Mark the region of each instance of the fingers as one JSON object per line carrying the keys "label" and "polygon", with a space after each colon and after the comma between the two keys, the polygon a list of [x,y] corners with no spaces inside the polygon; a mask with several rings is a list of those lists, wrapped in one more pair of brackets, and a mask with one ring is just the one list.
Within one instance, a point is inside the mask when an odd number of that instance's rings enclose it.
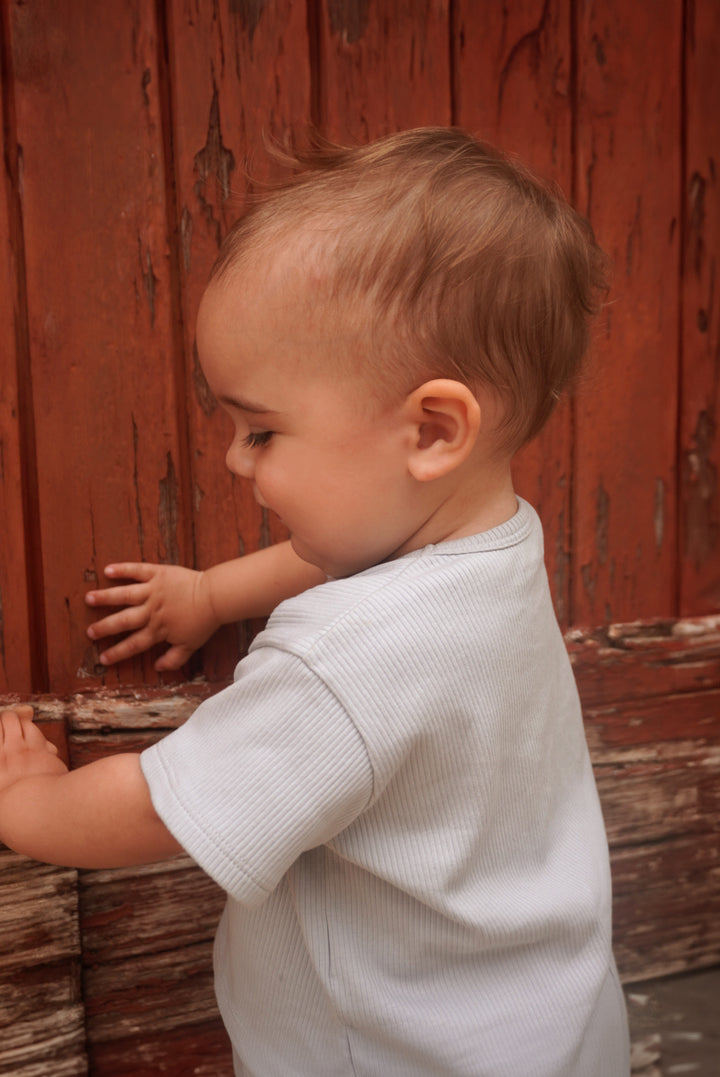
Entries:
{"label": "fingers", "polygon": [[148,631],[139,631],[125,638],[103,651],[99,657],[100,664],[110,666],[139,654],[149,649],[155,642],[153,635]]}
{"label": "fingers", "polygon": [[134,632],[142,628],[148,622],[148,613],[144,607],[136,606],[129,606],[94,623],[87,628],[87,634],[91,639],[96,640],[127,632]]}
{"label": "fingers", "polygon": [[20,717],[16,710],[7,710],[0,713],[0,745],[9,750],[17,745],[23,740],[22,725]]}
{"label": "fingers", "polygon": [[158,566],[154,564],[146,562],[123,562],[119,563],[113,563],[106,566],[103,571],[105,576],[110,579],[131,579],[143,582],[149,581],[153,576],[157,570]]}
{"label": "fingers", "polygon": [[19,705],[10,710],[5,710],[0,715],[0,742],[8,750],[17,750],[23,747],[27,747],[35,749],[49,743],[33,721],[33,708],[28,705]]}
{"label": "fingers", "polygon": [[0,792],[21,779],[42,776],[58,776],[67,773],[67,766],[62,762],[57,749],[43,734],[39,728],[34,724],[32,708],[27,706],[19,706],[12,710],[6,710],[0,713]]}
{"label": "fingers", "polygon": [[157,659],[154,666],[155,670],[159,672],[176,670],[181,668],[188,660],[194,652],[192,648],[181,645],[173,645],[166,652]]}
{"label": "fingers", "polygon": [[137,583],[104,589],[92,590],[85,594],[85,603],[91,606],[135,606],[143,603],[148,597],[147,583]]}

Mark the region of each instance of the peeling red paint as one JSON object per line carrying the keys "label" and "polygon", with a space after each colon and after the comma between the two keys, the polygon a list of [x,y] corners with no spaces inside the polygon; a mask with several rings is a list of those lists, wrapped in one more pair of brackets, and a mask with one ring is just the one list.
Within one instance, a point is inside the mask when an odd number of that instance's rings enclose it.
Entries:
{"label": "peeling red paint", "polygon": [[659,551],[662,547],[665,531],[665,493],[666,495],[665,483],[662,478],[657,478],[655,486],[654,511],[653,515],[654,529],[656,549]]}
{"label": "peeling red paint", "polygon": [[595,534],[597,555],[600,565],[605,564],[608,558],[610,501],[609,495],[601,482],[598,486],[596,496],[596,521]]}
{"label": "peeling red paint", "polygon": [[168,451],[166,475],[159,483],[158,518],[159,533],[164,549],[161,555],[162,559],[170,563],[177,564],[180,560],[178,540],[179,506],[179,493],[178,482],[172,455]]}
{"label": "peeling red paint", "polygon": [[683,499],[685,520],[684,535],[684,555],[689,558],[699,567],[716,551],[720,532],[717,469],[713,456],[716,433],[716,423],[713,415],[703,410],[698,417],[693,439],[695,445],[684,454],[683,479]]}
{"label": "peeling red paint", "polygon": [[327,0],[327,10],[331,31],[340,36],[344,44],[351,45],[359,41],[364,35],[368,25],[369,15],[369,0]]}
{"label": "peeling red paint", "polygon": [[229,0],[229,9],[231,13],[239,17],[243,31],[248,35],[251,44],[257,27],[266,5],[266,0]]}
{"label": "peeling red paint", "polygon": [[[218,89],[214,86],[212,100],[210,105],[206,143],[194,158],[194,171],[198,178],[194,186],[194,190],[205,218],[214,231],[218,248],[221,241],[221,228],[222,206],[230,195],[230,176],[235,167],[235,159],[231,150],[224,145],[221,128]],[[214,196],[208,190],[208,182],[211,178],[215,179],[220,203],[216,206]]]}
{"label": "peeling red paint", "polygon": [[149,306],[151,327],[154,327],[155,321],[155,296],[159,281],[153,270],[152,258],[150,250],[146,249],[144,253],[140,237],[138,237],[138,250],[141,276],[143,284],[143,289]]}

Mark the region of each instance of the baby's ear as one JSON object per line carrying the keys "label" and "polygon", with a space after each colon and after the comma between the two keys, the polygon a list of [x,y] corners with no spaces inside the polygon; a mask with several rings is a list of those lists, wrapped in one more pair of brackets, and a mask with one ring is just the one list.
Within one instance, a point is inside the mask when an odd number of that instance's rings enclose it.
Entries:
{"label": "baby's ear", "polygon": [[418,481],[430,481],[450,473],[467,459],[475,445],[481,425],[481,409],[476,397],[468,387],[457,381],[449,379],[436,379],[423,384],[407,398],[406,407],[415,432],[408,462],[410,473]]}

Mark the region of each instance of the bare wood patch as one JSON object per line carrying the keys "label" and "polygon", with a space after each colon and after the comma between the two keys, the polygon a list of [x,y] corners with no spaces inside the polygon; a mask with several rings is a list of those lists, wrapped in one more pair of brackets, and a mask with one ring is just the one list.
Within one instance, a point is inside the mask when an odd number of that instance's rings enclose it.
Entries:
{"label": "bare wood patch", "polygon": [[176,859],[136,870],[82,872],[80,878],[80,901],[84,962],[92,964],[211,942],[225,902],[225,893],[187,857],[181,856]]}
{"label": "bare wood patch", "polygon": [[77,914],[76,871],[37,863],[0,846],[0,968],[3,974],[12,969],[79,956],[80,948]]}
{"label": "bare wood patch", "polygon": [[217,1019],[212,972],[212,947],[210,943],[201,943],[186,948],[111,962],[86,969],[84,976],[88,1039],[91,1044],[121,1040],[140,1034],[153,1036]]}
{"label": "bare wood patch", "polygon": [[174,1077],[232,1077],[234,1073],[230,1046],[226,1031],[219,1017],[215,1021],[192,1025],[189,1029],[175,1029],[170,1032],[159,1032],[136,1036],[117,1041],[89,1044],[89,1054],[94,1072],[105,1077],[156,1077],[160,1073],[170,1074]]}
{"label": "bare wood patch", "polygon": [[0,979],[2,1003],[0,1018],[4,1034],[0,1046],[0,1072],[8,1077],[40,1077],[82,1074],[88,1073],[85,1049],[84,1009],[79,996],[79,983],[67,967],[46,966],[27,975]]}
{"label": "bare wood patch", "polygon": [[583,704],[588,707],[616,701],[720,688],[720,615],[676,621],[663,620],[614,625],[595,630],[574,629],[566,635],[566,639]]}
{"label": "bare wood patch", "polygon": [[79,983],[80,942],[77,909],[76,872],[37,863],[0,846],[0,1026],[3,1030],[0,1046],[0,1072],[13,1077],[40,1077],[51,1073],[60,1077],[86,1073],[84,1016]]}

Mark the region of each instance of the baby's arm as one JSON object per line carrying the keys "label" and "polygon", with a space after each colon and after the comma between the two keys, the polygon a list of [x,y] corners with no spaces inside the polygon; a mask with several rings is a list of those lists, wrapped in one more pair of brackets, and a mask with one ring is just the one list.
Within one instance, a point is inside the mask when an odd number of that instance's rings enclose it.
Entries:
{"label": "baby's arm", "polygon": [[137,754],[123,754],[107,757],[70,773],[32,721],[32,711],[28,706],[0,713],[0,840],[17,852],[46,862],[70,867],[89,868],[130,866],[163,859],[183,850],[155,813]]}
{"label": "baby's arm", "polygon": [[172,646],[154,663],[157,670],[178,669],[222,624],[268,615],[279,602],[324,581],[325,577],[318,568],[300,560],[288,541],[237,559],[217,565],[205,571],[196,571],[178,566],[141,563],[121,563],[109,565],[104,574],[111,579],[138,581],[113,588],[89,591],[85,601],[91,606],[122,606],[121,610],[98,621],[87,630],[91,639],[98,640],[120,633],[130,634],[103,652],[100,662],[109,665],[140,653],[161,642],[167,642]]}

